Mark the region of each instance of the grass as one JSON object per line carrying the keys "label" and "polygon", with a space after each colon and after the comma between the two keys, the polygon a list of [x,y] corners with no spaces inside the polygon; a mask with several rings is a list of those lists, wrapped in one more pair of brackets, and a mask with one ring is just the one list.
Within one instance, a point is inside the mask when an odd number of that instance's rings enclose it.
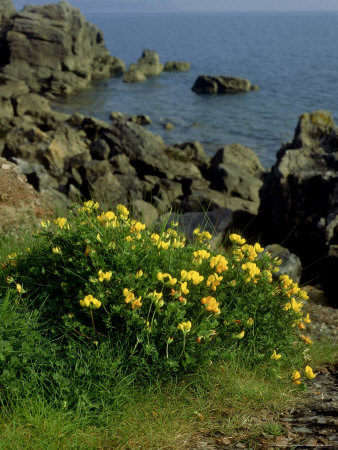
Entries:
{"label": "grass", "polygon": [[[41,398],[32,398],[17,402],[11,410],[3,409],[0,416],[1,449],[57,449],[62,448],[171,449],[191,448],[198,441],[217,436],[230,436],[253,447],[260,437],[274,437],[283,433],[278,421],[278,413],[302,401],[306,396],[293,386],[280,382],[274,378],[268,378],[262,369],[248,369],[235,359],[223,365],[219,364],[200,373],[164,384],[154,382],[148,386],[129,386],[123,402],[111,408],[107,406],[97,415],[91,412],[79,414],[63,410],[52,404],[48,404]],[[336,361],[337,347],[333,344],[312,348],[313,365]]]}
{"label": "grass", "polygon": [[[79,326],[55,318],[55,304],[62,305],[62,298],[44,296],[44,286],[51,288],[53,277],[49,279],[46,273],[61,254],[53,254],[49,249],[59,245],[66,265],[66,252],[73,264],[73,249],[77,232],[69,238],[68,230],[63,230],[47,235],[51,242],[44,243],[39,235],[32,240],[29,234],[21,236],[20,247],[29,266],[14,266],[15,276],[26,287],[33,286],[32,293],[23,295],[6,286],[0,294],[0,449],[114,448],[119,449],[189,449],[199,442],[218,437],[222,441],[230,438],[254,448],[261,437],[273,439],[283,433],[277,417],[280,412],[306,400],[306,382],[299,388],[291,383],[291,370],[302,367],[310,361],[315,372],[320,365],[337,362],[337,344],[332,341],[319,342],[309,347],[300,341],[295,347],[292,343],[297,337],[297,327],[291,327],[293,316],[285,324],[293,334],[289,342],[278,342],[277,323],[263,318],[261,328],[258,327],[260,311],[256,293],[260,294],[262,311],[269,311],[262,293],[271,291],[269,283],[253,285],[243,280],[237,293],[233,290],[232,301],[242,295],[243,305],[255,306],[256,333],[266,333],[266,340],[273,339],[265,357],[261,359],[264,343],[251,333],[254,328],[246,328],[245,339],[236,340],[228,347],[220,345],[222,337],[211,335],[209,350],[213,345],[224,350],[216,357],[210,352],[209,364],[188,370],[180,363],[184,350],[177,353],[178,369],[172,373],[158,369],[153,373],[151,364],[131,368],[121,363],[130,360],[128,342],[121,340],[121,335],[111,334],[109,340],[104,339],[91,328],[91,321],[81,324],[84,317],[77,298],[72,306],[74,313],[78,314]],[[111,267],[104,267],[104,257],[108,256],[100,250],[106,248],[96,236],[99,230],[102,241],[106,238],[105,229],[96,224],[92,236],[83,227],[81,233],[97,248],[90,263],[106,271]],[[117,280],[124,276],[128,281],[131,261],[136,261],[133,271],[138,269],[136,257],[132,260],[127,245],[138,245],[139,240],[126,244],[124,237],[119,235],[121,250],[120,260],[116,267],[126,267],[126,276],[122,272],[113,272]],[[180,248],[173,253],[165,253],[161,261],[168,257],[172,273],[182,261],[191,261],[191,256]],[[0,260],[17,250],[11,239],[3,238],[0,242]],[[143,270],[151,274],[159,265],[156,259],[159,252],[151,250],[142,257],[150,265]],[[190,318],[189,314],[195,314],[187,309],[185,315],[179,316],[175,325],[166,336],[175,336],[175,343],[182,339],[177,323]],[[96,281],[98,295],[104,287],[101,298],[108,310],[112,297],[107,296],[106,286],[116,290],[114,283],[110,285]],[[238,308],[233,318],[240,324],[237,335],[247,319]],[[284,355],[277,361],[271,361],[270,356],[274,347]],[[143,286],[140,281],[136,292],[149,283],[156,287],[158,281],[149,277]],[[89,262],[84,258],[81,275],[85,279]],[[195,336],[185,351],[193,351],[197,341]],[[128,320],[134,320],[139,312],[130,309]],[[184,336],[184,340],[191,338],[196,318],[191,329]],[[39,263],[35,268],[35,282],[28,269]],[[205,295],[195,287],[190,283],[188,287],[196,290],[196,295]],[[221,285],[213,295],[221,298]],[[158,311],[158,324],[166,306]],[[219,307],[225,311],[226,295]],[[76,262],[83,258],[83,253],[77,252]],[[218,327],[213,315],[210,327]],[[237,271],[238,281],[243,274],[239,267]],[[107,243],[111,243],[112,236],[110,229]],[[204,312],[204,307],[200,307],[199,318]],[[121,312],[127,309],[122,301]],[[143,303],[148,297],[142,292]],[[32,253],[26,251],[26,247],[33,248]],[[30,266],[30,254],[35,255]],[[231,331],[226,340],[233,339]],[[133,329],[135,322],[131,321],[129,326]],[[49,258],[46,266],[44,254]],[[159,359],[164,351],[159,349]],[[142,362],[142,352],[137,361]],[[175,261],[176,252],[181,256]],[[34,239],[38,244],[34,251]],[[163,297],[167,288],[163,286]],[[161,329],[157,336],[161,338]]]}

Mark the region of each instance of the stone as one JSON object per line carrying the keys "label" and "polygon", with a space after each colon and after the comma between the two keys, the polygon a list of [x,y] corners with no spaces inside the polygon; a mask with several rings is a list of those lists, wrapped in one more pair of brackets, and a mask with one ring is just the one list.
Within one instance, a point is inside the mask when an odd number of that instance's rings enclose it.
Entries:
{"label": "stone", "polygon": [[138,199],[133,202],[131,208],[135,217],[142,221],[147,227],[151,226],[155,223],[158,218],[158,213],[155,207],[149,203],[144,201],[145,200]]}
{"label": "stone", "polygon": [[108,159],[110,152],[110,148],[106,141],[103,139],[98,139],[98,140],[92,143],[90,147],[90,153],[93,159],[97,160],[101,160]]}
{"label": "stone", "polygon": [[156,76],[162,73],[164,66],[160,62],[158,53],[156,51],[145,49],[142,54],[139,60],[138,59],[137,67],[146,77],[151,76]]}
{"label": "stone", "polygon": [[145,75],[141,70],[137,69],[129,69],[128,71],[124,73],[123,78],[123,82],[128,83],[137,83],[146,81],[146,79],[147,79]]}
{"label": "stone", "polygon": [[181,72],[190,70],[190,64],[189,62],[173,61],[169,61],[165,63],[164,67],[164,71],[179,71]]}
{"label": "stone", "polygon": [[265,242],[285,242],[285,246],[300,257],[304,267],[302,283],[313,279],[322,284],[327,295],[335,301],[336,292],[335,279],[338,269],[338,258],[328,257],[330,246],[338,244],[338,130],[330,113],[326,111],[319,110],[301,115],[296,128],[293,141],[283,145],[277,154],[277,160],[271,170],[266,176],[260,192],[261,202],[258,217],[258,227],[261,231]]}
{"label": "stone", "polygon": [[280,275],[288,275],[294,282],[299,283],[301,278],[302,266],[300,258],[296,255],[292,253],[286,248],[278,244],[271,244],[266,246],[264,250],[265,252],[269,252],[273,258],[277,258],[276,257],[282,261],[282,263],[279,267],[279,271],[273,274],[273,277],[276,281]]}
{"label": "stone", "polygon": [[114,111],[110,113],[110,118],[112,121],[117,120],[125,120],[140,125],[147,125],[153,123],[148,115],[131,115],[119,112]]}
{"label": "stone", "polygon": [[248,92],[253,89],[250,81],[242,78],[237,77],[221,76],[213,76],[201,75],[196,79],[192,89],[193,91],[199,94],[226,94],[243,93]]}
{"label": "stone", "polygon": [[91,80],[121,75],[125,70],[123,62],[118,58],[111,56],[105,46],[102,32],[95,26],[86,21],[79,11],[64,0],[59,3],[40,6],[27,6],[21,11],[14,14],[10,19],[11,23],[6,33],[6,43],[9,54],[9,61],[4,67],[3,72],[25,82],[33,93],[46,93],[50,96],[68,94],[85,88]]}
{"label": "stone", "polygon": [[238,198],[251,202],[250,212],[257,214],[260,201],[259,198],[259,191],[263,183],[262,178],[264,170],[257,156],[251,149],[238,144],[233,144],[225,146],[218,150],[211,160],[207,176],[211,181],[211,188],[225,193],[227,197]]}
{"label": "stone", "polygon": [[164,125],[164,129],[168,131],[169,131],[175,128],[175,127],[172,123],[168,122]]}

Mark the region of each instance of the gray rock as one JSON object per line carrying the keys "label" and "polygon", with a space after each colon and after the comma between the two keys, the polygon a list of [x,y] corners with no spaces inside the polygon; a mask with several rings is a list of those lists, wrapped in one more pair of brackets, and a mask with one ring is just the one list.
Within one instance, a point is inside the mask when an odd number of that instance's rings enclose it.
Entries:
{"label": "gray rock", "polygon": [[[250,81],[242,78],[237,77],[221,76],[213,76],[201,75],[196,79],[194,84],[192,88],[193,91],[199,94],[226,94],[243,93],[248,92],[253,89]],[[258,90],[257,89],[256,85],[254,90]]]}
{"label": "gray rock", "polygon": [[273,258],[278,257],[278,259],[281,259],[282,263],[279,267],[278,273],[274,273],[273,276],[276,280],[281,275],[285,274],[289,276],[294,282],[299,283],[301,278],[302,266],[300,258],[296,255],[292,253],[286,248],[278,244],[271,244],[265,247],[265,252],[269,252]]}
{"label": "gray rock", "polygon": [[277,160],[270,172],[266,177],[260,194],[261,202],[258,218],[265,241],[272,242],[284,242],[287,247],[301,258],[303,265],[309,267],[303,272],[304,282],[313,279],[324,285],[327,294],[336,297],[335,276],[338,272],[338,258],[327,257],[331,245],[338,245],[338,130],[330,113],[326,111],[316,111],[311,113],[306,113],[301,116],[298,123],[293,141],[282,146],[277,155]]}
{"label": "gray rock", "polygon": [[115,120],[124,120],[140,125],[147,125],[153,123],[148,115],[131,115],[119,112],[114,111],[110,113],[110,119],[114,121]]}
{"label": "gray rock", "polygon": [[142,54],[140,59],[138,60],[137,67],[146,77],[151,76],[156,76],[162,73],[164,66],[160,62],[158,53],[156,51],[145,49]]}
{"label": "gray rock", "polygon": [[126,71],[123,77],[123,82],[128,83],[135,83],[142,82],[146,81],[146,77],[144,73],[140,70],[135,68],[136,69],[131,69],[129,68],[127,72]]}
{"label": "gray rock", "polygon": [[32,92],[39,93],[46,92],[57,95],[70,93],[84,88],[93,79],[121,75],[124,71],[124,64],[121,60],[110,55],[104,44],[103,36],[99,29],[85,20],[78,10],[62,0],[60,3],[41,6],[27,6],[11,18],[11,25],[6,34],[6,42],[9,52],[9,63],[4,68],[4,73],[26,82]]}
{"label": "gray rock", "polygon": [[147,227],[151,226],[155,223],[158,218],[158,213],[155,207],[149,203],[144,201],[145,200],[138,199],[133,202],[131,208],[135,217],[140,219]]}
{"label": "gray rock", "polygon": [[110,148],[106,141],[104,139],[100,139],[96,141],[91,144],[90,149],[90,153],[93,159],[96,160],[101,160],[108,159],[110,152]]}
{"label": "gray rock", "polygon": [[228,198],[238,198],[245,201],[252,202],[251,208],[244,208],[257,215],[259,204],[259,191],[263,183],[261,179],[264,169],[255,153],[250,149],[239,144],[231,144],[218,150],[210,162],[210,167],[208,173],[208,177],[211,181],[211,188],[225,193]]}
{"label": "gray rock", "polygon": [[185,71],[189,71],[190,69],[190,63],[188,62],[170,61],[169,61],[165,63],[164,67],[164,71],[181,71],[179,72]]}

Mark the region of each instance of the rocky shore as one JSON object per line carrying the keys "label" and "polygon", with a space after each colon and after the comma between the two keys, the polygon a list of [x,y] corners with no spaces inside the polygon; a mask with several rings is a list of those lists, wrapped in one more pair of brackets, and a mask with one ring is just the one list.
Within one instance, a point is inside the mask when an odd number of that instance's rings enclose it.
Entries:
{"label": "rocky shore", "polygon": [[[196,223],[201,221],[214,232],[216,246],[230,230],[244,231],[248,239],[259,237],[265,244],[282,243],[299,256],[303,266],[312,266],[311,270],[303,270],[302,281],[322,285],[333,304],[335,299],[334,280],[338,270],[338,131],[329,112],[319,111],[303,114],[299,120],[293,141],[282,146],[272,169],[266,172],[253,151],[239,144],[226,145],[218,150],[213,157],[207,156],[200,142],[188,142],[167,147],[161,137],[150,133],[139,124],[138,119],[116,113],[111,115],[111,122],[104,122],[75,112],[71,115],[57,113],[50,108],[49,99],[83,89],[94,79],[125,74],[123,80],[140,72],[145,77],[153,74],[154,65],[160,70],[187,70],[188,66],[172,62],[167,68],[160,63],[154,52],[145,51],[138,63],[126,72],[123,61],[110,55],[105,46],[102,33],[93,25],[88,23],[77,9],[64,2],[46,6],[28,6],[17,13],[11,0],[3,0],[0,6],[0,155],[0,177],[25,175],[32,188],[32,201],[39,203],[37,216],[52,206],[61,208],[70,203],[91,197],[105,204],[130,203],[136,213],[149,223],[158,220],[165,214],[173,210],[181,213],[179,220],[189,234]],[[8,199],[8,193],[0,192],[0,210]],[[0,223],[4,230],[9,222]]]}

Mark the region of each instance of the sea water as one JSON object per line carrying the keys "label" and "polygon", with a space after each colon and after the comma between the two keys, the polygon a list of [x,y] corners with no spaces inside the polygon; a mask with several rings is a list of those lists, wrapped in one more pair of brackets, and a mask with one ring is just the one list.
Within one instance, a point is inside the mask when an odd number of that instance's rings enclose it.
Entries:
{"label": "sea water", "polygon": [[[127,65],[138,60],[144,48],[158,51],[162,63],[171,60],[191,62],[191,71],[181,73],[165,72],[142,83],[132,84],[123,83],[122,78],[114,78],[97,82],[89,89],[58,102],[58,107],[66,111],[76,111],[108,121],[110,111],[119,111],[130,114],[148,114],[154,123],[147,128],[152,132],[160,134],[168,145],[195,140],[200,141],[210,155],[223,145],[238,142],[253,149],[265,167],[271,166],[282,143],[291,140],[300,114],[319,109],[330,110],[338,123],[338,13],[242,13],[200,14],[196,13],[128,14],[97,14],[87,15],[87,19],[99,27],[104,33],[106,45],[112,55],[122,58]],[[249,79],[252,83],[260,86],[260,90],[237,95],[198,95],[191,90],[196,77],[203,74],[237,76]],[[176,127],[169,131],[163,129],[166,122],[170,122]]]}

